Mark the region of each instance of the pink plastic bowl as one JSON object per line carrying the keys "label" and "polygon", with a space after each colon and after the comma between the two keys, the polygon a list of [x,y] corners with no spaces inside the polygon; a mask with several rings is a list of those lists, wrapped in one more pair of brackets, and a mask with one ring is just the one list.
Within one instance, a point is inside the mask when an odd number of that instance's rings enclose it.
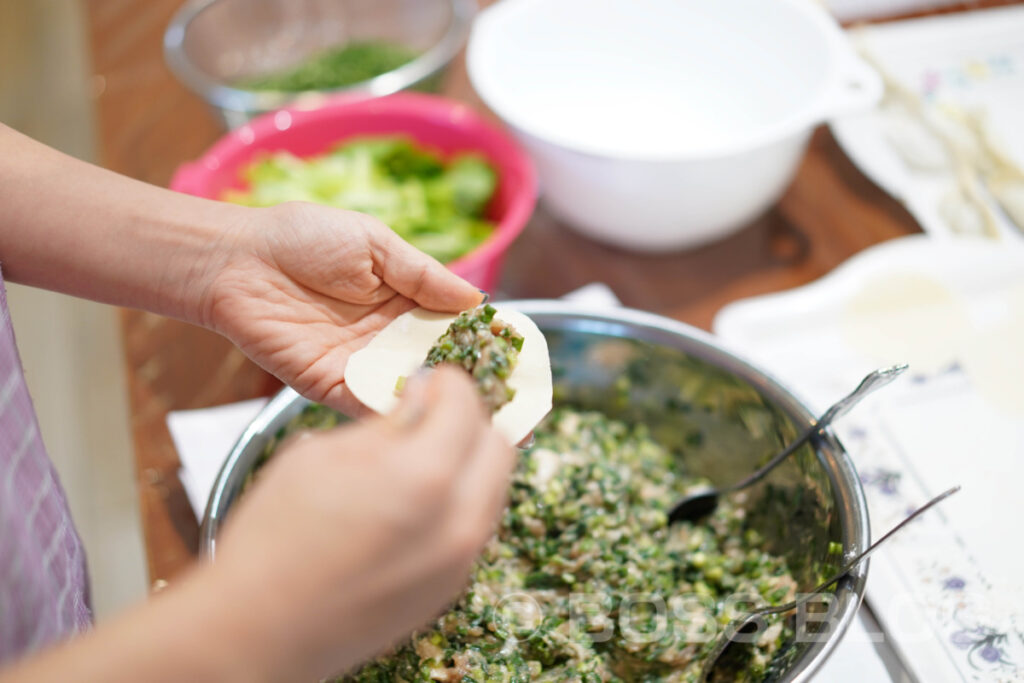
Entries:
{"label": "pink plastic bowl", "polygon": [[340,141],[357,136],[402,134],[445,155],[471,150],[483,155],[498,169],[499,185],[486,215],[498,225],[492,236],[478,248],[449,265],[453,271],[482,289],[492,291],[497,284],[505,251],[524,227],[534,208],[537,192],[535,171],[528,157],[511,138],[463,104],[443,98],[415,93],[399,93],[385,97],[369,99],[347,95],[327,99],[315,109],[288,108],[268,113],[225,135],[197,161],[179,166],[171,182],[171,189],[201,197],[217,199],[228,188],[241,188],[240,170],[261,152],[286,150],[301,157],[323,153]]}

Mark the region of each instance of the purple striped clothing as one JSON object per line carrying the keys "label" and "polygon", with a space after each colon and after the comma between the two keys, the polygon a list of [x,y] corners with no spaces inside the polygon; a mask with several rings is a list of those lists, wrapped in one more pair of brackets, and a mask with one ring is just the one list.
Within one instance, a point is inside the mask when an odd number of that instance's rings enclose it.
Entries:
{"label": "purple striped clothing", "polygon": [[0,667],[21,656],[59,641],[88,627],[91,622],[84,551],[72,522],[65,496],[44,447],[16,348],[3,281],[0,274]]}

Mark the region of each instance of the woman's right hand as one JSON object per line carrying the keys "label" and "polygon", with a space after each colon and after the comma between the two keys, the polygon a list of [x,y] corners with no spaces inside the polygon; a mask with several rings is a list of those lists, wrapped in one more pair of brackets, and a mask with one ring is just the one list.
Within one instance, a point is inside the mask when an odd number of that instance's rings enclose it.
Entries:
{"label": "woman's right hand", "polygon": [[463,590],[472,562],[491,535],[504,504],[509,477],[515,461],[513,451],[493,429],[471,382],[460,372],[442,367],[428,376],[412,378],[395,413],[329,432],[298,436],[262,470],[259,479],[234,511],[217,546],[216,562],[207,568],[223,607],[240,610],[251,653],[270,680],[314,680],[347,670],[380,653],[435,617]]}

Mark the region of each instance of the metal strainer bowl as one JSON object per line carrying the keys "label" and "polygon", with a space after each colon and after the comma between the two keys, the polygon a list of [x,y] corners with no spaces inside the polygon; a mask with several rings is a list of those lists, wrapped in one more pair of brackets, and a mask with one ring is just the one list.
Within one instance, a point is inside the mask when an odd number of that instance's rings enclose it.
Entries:
{"label": "metal strainer bowl", "polygon": [[[176,13],[164,35],[165,61],[178,78],[210,105],[220,120],[229,128],[237,127],[256,115],[288,105],[307,104],[312,108],[323,95],[340,91],[379,96],[411,88],[432,89],[462,47],[476,9],[475,0],[190,0]],[[255,91],[237,87],[238,82],[291,67],[314,54],[355,41],[378,40],[404,46],[420,55],[409,63],[371,79],[344,88],[300,93],[276,91]]]}

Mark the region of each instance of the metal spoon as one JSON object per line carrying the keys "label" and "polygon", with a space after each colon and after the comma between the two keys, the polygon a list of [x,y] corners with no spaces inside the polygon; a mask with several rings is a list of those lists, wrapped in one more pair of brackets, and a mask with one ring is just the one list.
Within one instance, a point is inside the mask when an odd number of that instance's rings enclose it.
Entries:
{"label": "metal spoon", "polygon": [[[935,497],[912,513],[883,536],[866,550],[848,562],[833,576],[813,589],[810,593],[802,594],[797,600],[778,606],[770,606],[751,612],[729,624],[704,663],[699,680],[702,683],[708,681],[718,661],[733,642],[737,634],[754,632],[763,630],[767,625],[763,618],[768,615],[786,612],[795,609],[809,601],[816,595],[822,592],[844,577],[886,541],[916,518],[929,509],[960,490],[961,486],[954,486]],[[748,628],[756,625],[756,629]]]}
{"label": "metal spoon", "polygon": [[719,489],[709,487],[687,495],[678,501],[668,513],[669,525],[684,520],[694,521],[709,514],[717,507],[720,496],[749,487],[764,478],[767,474],[808,441],[828,426],[833,420],[849,411],[866,396],[873,391],[890,383],[907,369],[908,365],[902,364],[871,372],[863,379],[854,391],[834,404],[811,426],[758,470],[738,483]]}

